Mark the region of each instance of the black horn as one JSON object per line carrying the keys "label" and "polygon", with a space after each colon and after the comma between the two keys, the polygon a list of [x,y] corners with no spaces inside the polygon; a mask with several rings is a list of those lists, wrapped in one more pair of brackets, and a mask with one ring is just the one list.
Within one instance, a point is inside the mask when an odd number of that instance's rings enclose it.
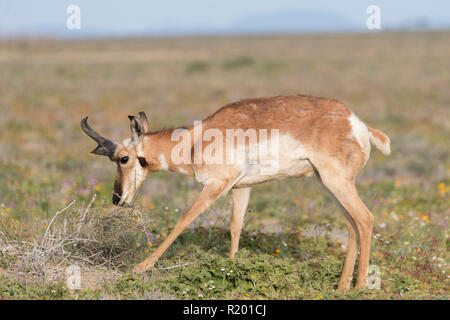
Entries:
{"label": "black horn", "polygon": [[98,143],[98,146],[91,152],[98,155],[108,156],[111,159],[114,155],[117,145],[113,142],[101,136],[88,125],[87,121],[88,117],[85,117],[85,118],[81,120],[81,126],[84,132],[95,141]]}

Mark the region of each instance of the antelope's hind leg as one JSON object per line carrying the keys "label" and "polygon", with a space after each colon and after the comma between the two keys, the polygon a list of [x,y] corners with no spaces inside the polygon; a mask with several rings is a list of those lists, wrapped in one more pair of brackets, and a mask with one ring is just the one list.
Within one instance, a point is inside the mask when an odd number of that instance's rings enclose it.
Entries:
{"label": "antelope's hind leg", "polygon": [[355,289],[366,288],[368,270],[370,257],[370,248],[373,224],[373,216],[358,195],[354,182],[354,178],[356,174],[346,172],[343,168],[339,168],[332,165],[328,162],[323,162],[317,161],[314,165],[318,172],[321,180],[324,185],[332,194],[336,199],[341,207],[347,219],[349,235],[349,240],[346,259],[338,288],[341,291],[349,289],[352,275],[357,254],[357,240],[359,240],[359,254],[358,275]]}
{"label": "antelope's hind leg", "polygon": [[239,241],[244,219],[245,213],[247,208],[250,195],[251,187],[245,188],[236,188],[232,189],[232,193],[233,205],[231,222],[230,227],[231,244],[229,257],[233,260],[235,254],[238,250],[239,245]]}
{"label": "antelope's hind leg", "polygon": [[354,222],[352,218],[346,215],[347,221],[348,238],[346,258],[344,264],[340,279],[338,286],[338,291],[346,291],[350,289],[350,284],[352,280],[354,269],[355,264],[358,251],[358,246],[356,228],[357,227],[353,226]]}

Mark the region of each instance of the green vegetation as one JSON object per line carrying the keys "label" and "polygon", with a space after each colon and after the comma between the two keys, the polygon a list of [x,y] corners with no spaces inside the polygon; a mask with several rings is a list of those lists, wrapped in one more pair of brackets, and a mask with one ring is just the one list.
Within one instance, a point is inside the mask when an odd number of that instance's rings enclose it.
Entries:
{"label": "green vegetation", "polygon": [[190,62],[186,67],[186,73],[202,73],[206,72],[209,68],[209,64],[205,62],[201,61]]}
{"label": "green vegetation", "polygon": [[239,69],[245,67],[250,66],[254,64],[254,62],[252,58],[247,56],[241,56],[243,57],[238,57],[230,59],[224,61],[222,65],[223,69],[228,70],[232,70]]}

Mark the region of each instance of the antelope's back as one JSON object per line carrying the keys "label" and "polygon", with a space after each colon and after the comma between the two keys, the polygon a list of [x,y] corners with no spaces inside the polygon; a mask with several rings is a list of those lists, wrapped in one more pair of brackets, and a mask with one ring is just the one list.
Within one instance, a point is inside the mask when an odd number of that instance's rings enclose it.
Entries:
{"label": "antelope's back", "polygon": [[303,95],[291,95],[287,96],[281,96],[249,99],[245,99],[226,105],[202,121],[204,128],[216,128],[220,130],[229,129],[279,129],[281,134],[288,133],[294,136],[296,132],[300,132],[304,134],[313,134],[315,131],[332,127],[337,126],[343,122],[348,122],[348,119],[352,113],[345,105],[337,100],[333,99]]}

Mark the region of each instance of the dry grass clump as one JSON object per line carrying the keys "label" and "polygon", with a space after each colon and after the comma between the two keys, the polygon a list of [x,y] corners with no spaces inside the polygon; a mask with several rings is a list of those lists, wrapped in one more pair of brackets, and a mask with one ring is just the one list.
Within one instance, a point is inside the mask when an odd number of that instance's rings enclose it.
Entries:
{"label": "dry grass clump", "polygon": [[141,243],[146,243],[146,238],[145,234],[146,228],[149,224],[149,221],[144,221],[144,217],[136,207],[132,209],[115,209],[103,215],[98,215],[90,219],[88,223],[81,229],[79,234],[81,238],[88,240],[78,242],[70,246],[73,253],[86,258],[91,264],[98,265],[103,265],[112,268],[119,269],[139,260],[139,250],[135,249]]}
{"label": "dry grass clump", "polygon": [[22,239],[12,236],[4,226],[0,224],[0,266],[4,269],[6,274],[31,282],[44,282],[61,280],[65,273],[66,268],[71,264],[75,264],[83,268],[94,267],[102,267],[117,272],[129,262],[139,259],[136,244],[140,241],[145,243],[145,231],[149,222],[138,208],[122,209],[114,209],[108,212],[93,209],[92,205],[96,198],[95,192],[87,208],[77,204],[75,200],[61,210],[55,213],[43,233],[36,233],[32,239]]}

